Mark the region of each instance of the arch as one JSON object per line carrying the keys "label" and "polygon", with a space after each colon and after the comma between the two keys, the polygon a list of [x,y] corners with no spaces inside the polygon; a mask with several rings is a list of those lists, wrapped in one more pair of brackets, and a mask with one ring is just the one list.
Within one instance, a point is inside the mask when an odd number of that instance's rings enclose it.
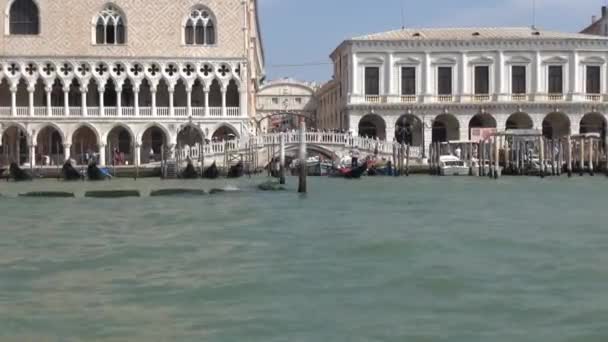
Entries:
{"label": "arch", "polygon": [[41,125],[39,130],[33,134],[32,138],[34,141],[38,141],[41,132],[46,129],[50,129],[55,131],[59,133],[62,141],[66,141],[67,137],[66,133],[64,131],[60,126],[55,123],[51,122],[47,122]]}
{"label": "arch", "polygon": [[231,140],[236,138],[238,139],[239,138],[239,134],[237,129],[232,125],[228,123],[222,123],[215,129],[213,134],[211,136],[213,141],[222,141]]}
{"label": "arch", "polygon": [[104,99],[104,106],[107,107],[116,107],[117,105],[117,94],[116,87],[114,82],[111,78],[106,81],[103,95]]}
{"label": "arch", "polygon": [[105,137],[105,140],[109,151],[111,152],[110,159],[113,165],[133,165],[133,150],[135,135],[129,126],[122,124],[115,124],[108,132]]}
{"label": "arch", "polygon": [[37,1],[31,0],[14,0],[9,1],[5,17],[6,22],[8,26],[5,32],[11,35],[38,35],[40,32],[40,24],[39,9]]}
{"label": "arch", "polygon": [[226,106],[229,107],[240,107],[240,98],[239,87],[237,83],[233,78],[229,83],[227,87],[226,98]]}
{"label": "arch", "polygon": [[497,124],[495,118],[491,115],[487,113],[479,113],[472,117],[469,122],[469,139],[473,138],[472,137],[472,128],[497,128]]}
{"label": "arch", "polygon": [[364,116],[361,119],[358,126],[358,135],[363,137],[376,138],[382,140],[386,140],[386,124],[383,118],[376,114],[371,113]]}
{"label": "arch", "polygon": [[99,87],[97,82],[93,77],[89,82],[87,88],[87,106],[90,107],[98,107],[100,106],[99,99]]}
{"label": "arch", "polygon": [[139,94],[139,103],[141,107],[151,107],[152,103],[152,95],[150,83],[147,79],[144,78],[141,83],[139,89],[140,89]]}
{"label": "arch", "polygon": [[460,138],[460,125],[458,119],[454,115],[450,114],[443,114],[436,117],[433,122],[432,129],[432,142],[443,142],[459,140]]}
{"label": "arch", "polygon": [[544,118],[542,126],[542,132],[545,137],[549,139],[557,139],[571,134],[571,125],[570,120],[566,114],[559,112],[554,112],[549,114]]}
{"label": "arch", "polygon": [[120,93],[121,99],[121,105],[124,107],[134,107],[135,103],[135,99],[134,90],[133,84],[130,79],[126,78],[122,86],[121,95]]}
{"label": "arch", "polygon": [[191,124],[187,124],[181,128],[178,133],[177,138],[177,144],[181,146],[194,146],[197,144],[203,144],[204,138],[204,133],[200,127]]}
{"label": "arch", "polygon": [[[336,160],[340,157],[333,151],[322,146],[314,144],[307,144],[305,149],[309,152],[314,152],[324,156],[331,160]],[[293,152],[297,153],[299,149],[298,144],[288,144],[285,148],[285,152],[288,153]],[[273,157],[278,157],[280,152],[276,152]]]}
{"label": "arch", "polygon": [[167,82],[163,79],[160,79],[158,85],[157,84],[156,101],[157,107],[169,107],[170,105],[169,90]]}
{"label": "arch", "polygon": [[205,6],[198,5],[190,9],[189,14],[185,18],[182,24],[183,32],[183,43],[187,45],[198,45],[207,46],[216,44],[217,30],[217,21],[213,12]]}
{"label": "arch", "polygon": [[95,139],[97,141],[102,141],[100,132],[99,131],[95,126],[87,122],[80,122],[69,135],[67,134],[65,135],[67,142],[73,145],[74,143],[73,138],[77,131],[87,128],[94,133]]}
{"label": "arch", "polygon": [[532,118],[526,113],[522,112],[517,112],[510,115],[506,122],[506,130],[525,129],[533,129],[534,126]]}
{"label": "arch", "polygon": [[63,107],[64,105],[64,97],[63,86],[61,80],[57,77],[53,82],[52,86],[51,95],[51,105],[54,107]]}
{"label": "arch", "polygon": [[607,125],[606,118],[601,113],[594,112],[588,113],[583,116],[580,122],[580,134],[591,133],[598,133],[602,136],[605,136],[606,130],[606,123]]}
{"label": "arch", "polygon": [[43,78],[38,78],[36,81],[34,88],[34,106],[37,107],[45,107],[46,105],[46,87]]}
{"label": "arch", "polygon": [[25,107],[29,106],[29,100],[28,85],[27,81],[23,78],[21,78],[18,83],[17,87],[16,102],[16,106],[19,107]]}
{"label": "arch", "polygon": [[218,79],[214,79],[211,83],[209,91],[209,106],[212,107],[221,107],[222,105],[222,92],[220,83]]}
{"label": "arch", "polygon": [[0,87],[0,107],[11,107],[12,105],[10,86],[8,81],[9,80],[5,78],[1,80]]}
{"label": "arch", "polygon": [[71,158],[75,160],[77,165],[86,165],[99,153],[99,132],[90,124],[83,123],[72,133],[70,141],[71,141],[71,152],[70,154]]}
{"label": "arch", "polygon": [[147,164],[149,163],[161,161],[162,152],[163,148],[167,146],[171,136],[167,129],[163,126],[155,123],[151,123],[144,128],[140,133],[138,140],[141,146],[142,153],[141,158],[143,164]]}
{"label": "arch", "polygon": [[93,17],[92,22],[92,34],[94,43],[98,45],[121,45],[126,43],[127,36],[126,31],[127,33],[126,17],[123,11],[119,7],[112,3],[109,3],[104,6],[102,10]]}
{"label": "arch", "polygon": [[41,164],[46,165],[61,165],[65,159],[64,156],[63,144],[65,140],[65,136],[60,127],[52,123],[48,123],[43,126],[33,138],[35,139],[37,147],[37,152],[41,157]]}
{"label": "arch", "polygon": [[6,123],[6,126],[2,133],[2,141],[3,163],[5,165],[14,162],[18,163],[20,165],[28,161],[29,153],[29,134],[23,125],[19,123],[14,122],[12,123]]}
{"label": "arch", "polygon": [[185,83],[182,79],[178,79],[174,89],[174,106],[177,107],[185,107],[188,105],[187,102],[187,96],[186,85]]}
{"label": "arch", "polygon": [[196,79],[193,85],[192,90],[192,104],[191,102],[192,107],[205,107],[204,88],[203,82],[199,79]]}
{"label": "arch", "polygon": [[74,78],[70,84],[69,91],[69,106],[72,107],[80,107],[82,104],[82,100],[80,88],[80,83],[78,79]]}
{"label": "arch", "polygon": [[416,116],[412,114],[407,114],[400,116],[396,123],[395,132],[395,140],[400,143],[404,143],[413,146],[423,146],[423,128],[422,121]]}

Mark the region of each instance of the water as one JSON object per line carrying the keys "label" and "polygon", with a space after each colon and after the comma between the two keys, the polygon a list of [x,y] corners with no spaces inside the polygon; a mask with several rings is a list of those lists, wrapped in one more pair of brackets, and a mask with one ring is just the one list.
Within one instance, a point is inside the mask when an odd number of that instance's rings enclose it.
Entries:
{"label": "water", "polygon": [[608,341],[608,212],[605,205],[608,181],[605,177],[564,179],[506,178],[496,181],[473,178],[434,178],[421,176],[401,179],[383,178],[354,181],[310,179],[310,194],[304,199],[293,193],[261,193],[253,190],[253,181],[238,180],[245,193],[194,198],[148,198],[114,200],[76,199],[26,199],[13,197],[18,193],[33,189],[103,188],[147,190],[178,185],[208,189],[237,183],[227,181],[176,183],[147,180],[67,185],[54,181],[19,184],[0,183],[0,234],[0,341],[468,341]]}

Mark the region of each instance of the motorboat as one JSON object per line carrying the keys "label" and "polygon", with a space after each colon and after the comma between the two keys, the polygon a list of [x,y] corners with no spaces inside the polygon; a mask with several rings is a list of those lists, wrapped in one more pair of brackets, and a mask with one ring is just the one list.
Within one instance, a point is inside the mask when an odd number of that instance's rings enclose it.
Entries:
{"label": "motorboat", "polygon": [[439,164],[440,172],[441,176],[469,176],[469,168],[464,161],[455,156],[451,155],[440,156]]}

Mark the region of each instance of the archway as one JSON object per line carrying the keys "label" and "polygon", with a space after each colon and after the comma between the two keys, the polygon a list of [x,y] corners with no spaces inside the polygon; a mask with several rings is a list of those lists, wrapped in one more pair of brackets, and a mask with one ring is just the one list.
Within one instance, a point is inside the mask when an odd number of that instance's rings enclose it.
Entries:
{"label": "archway", "polygon": [[34,106],[37,107],[46,107],[46,93],[45,84],[43,78],[38,78],[35,85],[34,96]]}
{"label": "archway", "polygon": [[72,134],[71,158],[79,165],[87,165],[90,161],[94,160],[98,161],[99,151],[97,135],[93,130],[93,129],[87,126],[81,126]]}
{"label": "archway", "polygon": [[407,144],[411,146],[423,146],[423,129],[422,122],[419,118],[411,114],[407,114],[402,116],[397,120],[395,132],[395,138],[397,142]]}
{"label": "archway", "polygon": [[150,84],[148,80],[147,79],[143,79],[140,86],[139,97],[139,104],[141,108],[151,107],[152,103],[152,96]]}
{"label": "archway", "polygon": [[113,128],[107,135],[107,142],[108,150],[110,151],[109,160],[113,165],[133,165],[133,141],[134,137],[128,129],[120,125]]}
{"label": "archway", "polygon": [[432,131],[432,142],[440,142],[455,141],[460,139],[460,125],[457,118],[450,114],[443,114],[438,116],[437,116],[433,122]]}
{"label": "archway", "polygon": [[191,97],[192,102],[191,104],[193,108],[201,108],[205,106],[204,93],[204,87],[202,83],[198,78],[194,83],[192,89],[192,99]]}
{"label": "archway", "polygon": [[238,137],[238,133],[231,127],[226,125],[224,125],[220,127],[213,133],[212,137],[212,141],[227,141],[236,139]]}
{"label": "archway", "polygon": [[100,103],[99,102],[99,86],[96,80],[94,79],[90,79],[87,88],[87,106],[90,107],[99,107]]}
{"label": "archway", "polygon": [[547,115],[544,120],[542,126],[543,132],[543,136],[549,139],[557,139],[569,135],[571,127],[569,117],[563,113],[559,112],[555,112]]}
{"label": "archway", "polygon": [[2,137],[2,165],[8,165],[13,162],[15,162],[21,165],[27,162],[29,154],[28,143],[28,133],[20,126],[14,125],[4,130]]}
{"label": "archway", "polygon": [[506,130],[527,129],[533,129],[533,122],[531,118],[527,113],[521,112],[517,112],[510,115],[506,122]]}
{"label": "archway", "polygon": [[69,91],[68,101],[70,107],[80,107],[82,104],[82,99],[80,89],[80,84],[77,78],[74,78],[70,84]]}
{"label": "archway", "polygon": [[157,107],[163,107],[168,108],[170,104],[168,85],[164,79],[161,79],[158,84],[157,86],[156,99],[156,103]]}
{"label": "archway", "polygon": [[222,98],[221,87],[219,81],[216,79],[214,79],[211,84],[209,92],[209,106],[212,107],[221,107],[222,105]]}
{"label": "archway", "polygon": [[183,108],[187,107],[187,95],[186,86],[183,80],[179,79],[176,84],[175,86],[174,93],[174,107],[179,108]]}
{"label": "archway", "polygon": [[2,79],[2,80],[0,84],[0,107],[9,108],[11,107],[11,94],[10,87],[8,79]]}
{"label": "archway", "polygon": [[21,78],[17,86],[16,102],[16,106],[19,107],[28,107],[29,105],[29,99],[28,86],[27,81],[23,78]]}
{"label": "archway", "polygon": [[179,131],[177,138],[177,144],[182,147],[187,146],[196,146],[197,144],[202,145],[203,143],[203,136],[201,131],[190,125],[188,125],[183,128]]}
{"label": "archway", "polygon": [[364,137],[373,138],[377,138],[381,140],[386,140],[386,124],[383,118],[376,114],[367,114],[360,120],[358,128],[358,132],[359,136]]}
{"label": "archway", "polygon": [[485,113],[481,113],[474,116],[469,122],[469,139],[473,138],[472,137],[472,129],[477,128],[497,128],[497,124],[495,119],[492,115]]}
{"label": "archway", "polygon": [[64,154],[62,134],[53,126],[46,126],[38,133],[37,140],[37,154],[40,155],[40,164],[45,165],[62,165],[65,159]]}
{"label": "archway", "polygon": [[121,96],[121,103],[122,107],[134,107],[135,103],[134,89],[133,84],[130,79],[126,78],[124,82],[122,87]]}
{"label": "archway", "polygon": [[227,89],[226,95],[226,99],[227,107],[239,107],[240,105],[240,99],[239,88],[235,80],[234,79],[229,82]]}
{"label": "archway", "polygon": [[141,158],[142,164],[146,164],[156,162],[160,162],[161,160],[164,147],[167,145],[167,137],[163,130],[156,126],[152,126],[145,130],[142,136]]}
{"label": "archway", "polygon": [[105,85],[103,96],[104,98],[104,107],[116,107],[117,105],[117,95],[116,86],[113,80],[112,79],[108,79]]}
{"label": "archway", "polygon": [[605,117],[600,113],[595,112],[584,115],[580,122],[580,134],[591,133],[598,133],[602,142],[602,146],[605,146],[606,142],[607,127],[607,123]]}

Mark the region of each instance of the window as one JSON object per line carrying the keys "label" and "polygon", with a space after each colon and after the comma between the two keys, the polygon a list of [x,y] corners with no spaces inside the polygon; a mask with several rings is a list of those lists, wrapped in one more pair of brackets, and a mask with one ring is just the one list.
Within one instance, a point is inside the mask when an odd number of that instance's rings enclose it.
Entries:
{"label": "window", "polygon": [[9,19],[9,33],[12,35],[38,35],[40,31],[39,22],[39,11],[37,6],[33,0],[15,0],[10,8]]}
{"label": "window", "polygon": [[365,95],[379,95],[379,67],[365,67]]}
{"label": "window", "polygon": [[214,45],[216,42],[216,30],[213,17],[210,11],[204,8],[193,9],[186,21],[185,30],[184,41],[186,45]]}
{"label": "window", "polygon": [[295,103],[298,104],[302,104],[302,98],[298,98],[300,97],[296,98],[295,99]]}
{"label": "window", "polygon": [[126,44],[126,29],[124,17],[118,9],[118,8],[113,5],[109,5],[97,15],[95,30],[95,43],[99,45],[109,45]]}
{"label": "window", "polygon": [[560,66],[549,66],[549,73],[548,77],[549,85],[549,94],[563,94],[563,68],[560,64]]}
{"label": "window", "polygon": [[438,67],[438,95],[452,95],[452,67]]}
{"label": "window", "polygon": [[600,66],[586,66],[586,94],[600,94]]}
{"label": "window", "polygon": [[526,79],[526,66],[512,66],[512,94],[527,94]]}
{"label": "window", "polygon": [[274,97],[271,99],[272,103],[273,104],[277,104],[279,103],[279,99],[275,97]]}
{"label": "window", "polygon": [[475,94],[480,95],[484,95],[489,94],[489,66],[475,66]]}
{"label": "window", "polygon": [[401,70],[401,95],[416,95],[416,67],[403,67]]}

